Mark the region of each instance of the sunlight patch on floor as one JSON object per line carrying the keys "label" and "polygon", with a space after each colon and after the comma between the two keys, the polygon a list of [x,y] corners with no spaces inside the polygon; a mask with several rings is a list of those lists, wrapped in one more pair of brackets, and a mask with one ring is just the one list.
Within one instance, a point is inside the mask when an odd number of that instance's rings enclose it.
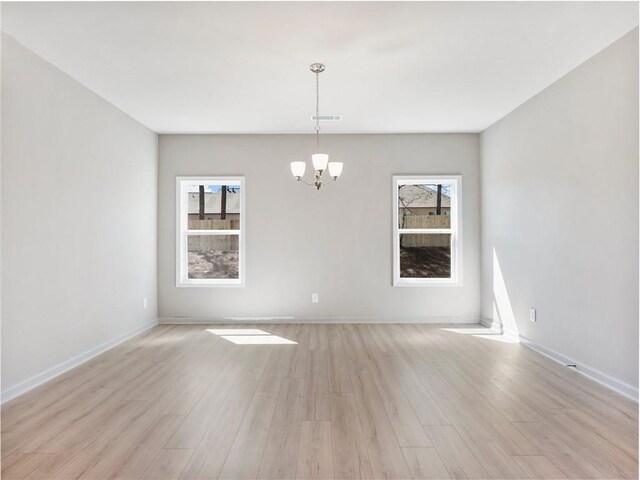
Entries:
{"label": "sunlight patch on floor", "polygon": [[284,344],[297,344],[297,342],[275,335],[223,335],[220,337],[239,345],[261,345]]}
{"label": "sunlight patch on floor", "polygon": [[268,332],[259,329],[239,328],[223,328],[219,329],[207,329],[208,332],[235,344],[240,345],[272,345],[297,344],[297,342],[291,340],[277,335],[273,335]]}
{"label": "sunlight patch on floor", "polygon": [[442,330],[454,333],[474,335],[500,335],[500,331],[490,329],[482,327],[469,327],[467,328],[442,328]]}
{"label": "sunlight patch on floor", "polygon": [[207,331],[216,335],[222,336],[223,335],[270,335],[269,333],[259,329],[254,329],[232,328],[223,328],[221,329],[207,329]]}
{"label": "sunlight patch on floor", "polygon": [[459,334],[468,335],[475,337],[498,342],[516,344],[520,342],[517,339],[503,334],[500,331],[483,327],[464,327],[462,328],[442,328],[443,331]]}
{"label": "sunlight patch on floor", "polygon": [[497,334],[480,334],[472,335],[475,337],[499,342],[503,343],[518,344],[519,341],[511,337],[501,334],[495,333]]}

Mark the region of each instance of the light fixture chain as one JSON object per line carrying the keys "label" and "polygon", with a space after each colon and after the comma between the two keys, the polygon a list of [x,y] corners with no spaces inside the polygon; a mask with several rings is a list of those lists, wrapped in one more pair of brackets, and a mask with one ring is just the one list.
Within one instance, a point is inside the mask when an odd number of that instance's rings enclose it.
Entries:
{"label": "light fixture chain", "polygon": [[316,74],[316,131],[317,149],[317,153],[321,152],[320,151],[319,146],[319,135],[320,131],[319,116],[319,71],[317,71]]}

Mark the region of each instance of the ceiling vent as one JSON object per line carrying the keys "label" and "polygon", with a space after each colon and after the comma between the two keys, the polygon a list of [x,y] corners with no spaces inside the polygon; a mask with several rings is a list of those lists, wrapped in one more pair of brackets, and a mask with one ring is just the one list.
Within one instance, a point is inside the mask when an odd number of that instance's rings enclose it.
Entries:
{"label": "ceiling vent", "polygon": [[[338,114],[331,114],[327,115],[319,115],[319,121],[342,121],[342,115]],[[316,120],[316,115],[311,115],[310,120],[315,122]]]}

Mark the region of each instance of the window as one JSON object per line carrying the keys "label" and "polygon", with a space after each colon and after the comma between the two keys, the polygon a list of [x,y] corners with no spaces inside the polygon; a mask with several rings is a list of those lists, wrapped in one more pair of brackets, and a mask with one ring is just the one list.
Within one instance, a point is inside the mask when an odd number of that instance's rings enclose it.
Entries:
{"label": "window", "polygon": [[438,285],[461,285],[461,176],[393,176],[393,256],[393,286]]}
{"label": "window", "polygon": [[176,285],[180,287],[203,286],[244,286],[244,177],[177,177],[177,244]]}

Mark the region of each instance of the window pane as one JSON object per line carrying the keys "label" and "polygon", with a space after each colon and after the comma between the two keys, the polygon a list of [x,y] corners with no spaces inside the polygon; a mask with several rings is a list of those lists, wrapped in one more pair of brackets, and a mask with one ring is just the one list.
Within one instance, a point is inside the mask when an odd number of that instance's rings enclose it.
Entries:
{"label": "window pane", "polygon": [[398,227],[402,229],[419,229],[450,228],[451,202],[453,191],[453,185],[449,183],[442,183],[438,184],[421,184],[399,185],[398,190]]}
{"label": "window pane", "polygon": [[451,278],[451,234],[400,234],[400,278]]}
{"label": "window pane", "polygon": [[240,185],[224,185],[190,184],[188,188],[188,228],[192,230],[240,230]]}
{"label": "window pane", "polygon": [[239,235],[188,235],[188,279],[239,279]]}

